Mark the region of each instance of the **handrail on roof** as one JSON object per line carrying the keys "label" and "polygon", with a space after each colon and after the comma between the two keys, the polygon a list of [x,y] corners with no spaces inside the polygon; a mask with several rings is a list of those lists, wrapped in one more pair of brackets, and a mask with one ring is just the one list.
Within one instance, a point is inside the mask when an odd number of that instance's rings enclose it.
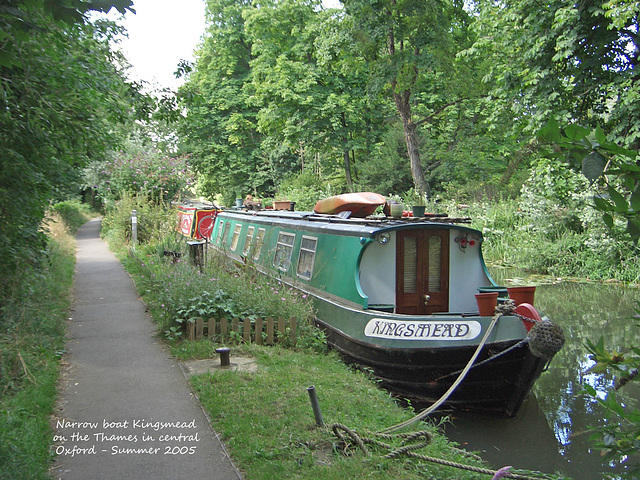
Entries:
{"label": "handrail on roof", "polygon": [[397,225],[411,223],[471,223],[471,218],[467,217],[450,217],[446,214],[432,214],[422,217],[410,217],[394,218],[383,216],[371,216],[363,218],[353,218],[342,215],[328,214],[320,214],[313,212],[303,212],[305,211],[294,212],[283,210],[259,210],[223,209],[224,212],[246,215],[247,216],[258,216],[289,219],[297,219],[311,221],[324,221],[332,223],[357,224],[376,226],[385,225]]}

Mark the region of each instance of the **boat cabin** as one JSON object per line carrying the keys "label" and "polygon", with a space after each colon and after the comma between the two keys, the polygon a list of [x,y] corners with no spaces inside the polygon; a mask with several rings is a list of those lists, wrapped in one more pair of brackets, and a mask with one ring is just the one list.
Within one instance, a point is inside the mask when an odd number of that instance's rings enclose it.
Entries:
{"label": "boat cabin", "polygon": [[482,233],[465,225],[469,220],[434,217],[398,219],[382,218],[345,218],[335,215],[321,215],[310,212],[264,212],[222,211],[217,216],[211,239],[212,245],[238,261],[253,264],[259,269],[317,297],[323,297],[352,308],[410,315],[478,312],[474,295],[480,287],[494,285],[487,272],[481,253]]}

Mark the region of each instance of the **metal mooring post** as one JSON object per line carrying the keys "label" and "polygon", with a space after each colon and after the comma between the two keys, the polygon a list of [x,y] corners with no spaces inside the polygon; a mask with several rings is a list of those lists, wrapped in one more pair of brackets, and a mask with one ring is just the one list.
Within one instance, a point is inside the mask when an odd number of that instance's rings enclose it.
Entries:
{"label": "metal mooring post", "polygon": [[315,386],[311,386],[307,388],[310,399],[313,411],[317,426],[321,427],[324,426],[324,422],[322,416],[315,388]]}
{"label": "metal mooring post", "polygon": [[215,352],[220,354],[220,363],[221,367],[228,367],[231,365],[230,362],[230,348],[228,347],[220,347],[215,349]]}
{"label": "metal mooring post", "polygon": [[137,243],[137,210],[132,210],[131,214],[132,234],[132,243],[134,248],[134,250]]}

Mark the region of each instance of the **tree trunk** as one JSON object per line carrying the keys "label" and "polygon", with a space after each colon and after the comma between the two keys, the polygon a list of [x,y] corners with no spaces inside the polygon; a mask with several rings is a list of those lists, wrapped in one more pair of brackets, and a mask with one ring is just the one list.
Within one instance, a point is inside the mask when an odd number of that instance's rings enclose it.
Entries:
{"label": "tree trunk", "polygon": [[[349,150],[347,146],[347,139],[345,136],[343,139],[343,154],[344,164],[346,183],[348,190],[351,191],[352,186],[351,165],[349,153]],[[346,128],[346,116],[342,112],[341,121],[343,127],[343,131],[347,131]]]}
{"label": "tree trunk", "polygon": [[347,187],[351,192],[352,184],[351,170],[350,163],[350,156],[349,151],[344,151],[343,154],[344,164],[346,183]]}
{"label": "tree trunk", "polygon": [[409,156],[412,176],[414,183],[415,189],[422,194],[430,198],[430,188],[424,177],[424,172],[421,164],[417,134],[417,125],[413,123],[411,116],[410,95],[410,91],[407,90],[401,93],[394,93],[393,96],[399,114],[402,121],[408,156]]}

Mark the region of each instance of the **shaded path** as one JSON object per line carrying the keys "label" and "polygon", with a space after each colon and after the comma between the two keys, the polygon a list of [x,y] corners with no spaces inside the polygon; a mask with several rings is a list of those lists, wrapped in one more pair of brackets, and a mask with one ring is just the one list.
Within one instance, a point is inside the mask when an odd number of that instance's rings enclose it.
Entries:
{"label": "shaded path", "polygon": [[68,367],[63,376],[59,417],[55,420],[57,464],[53,473],[59,479],[154,479],[232,480],[241,478],[196,400],[177,362],[171,358],[160,340],[155,337],[155,326],[138,298],[134,284],[122,266],[99,237],[100,219],[90,221],[79,230],[77,237],[77,262],[74,287],[74,300],[68,332]]}

